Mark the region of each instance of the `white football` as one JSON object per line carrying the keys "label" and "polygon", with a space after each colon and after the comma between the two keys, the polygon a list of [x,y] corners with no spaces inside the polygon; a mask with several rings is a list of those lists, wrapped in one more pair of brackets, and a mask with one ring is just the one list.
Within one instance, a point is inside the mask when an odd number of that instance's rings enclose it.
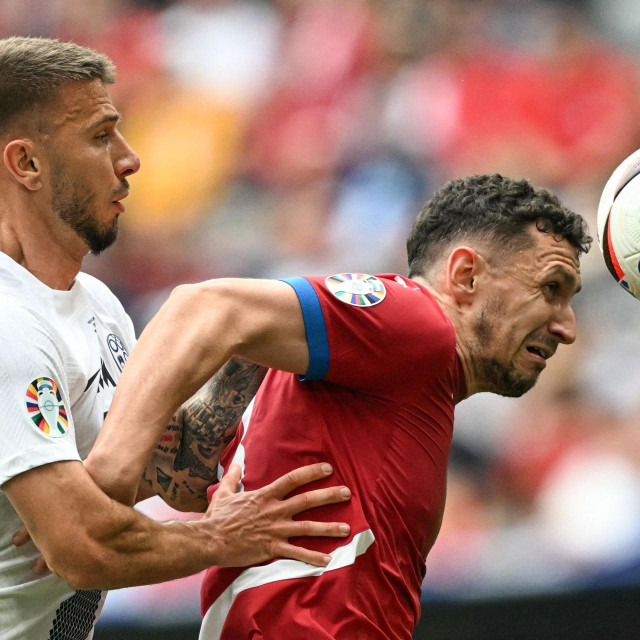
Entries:
{"label": "white football", "polygon": [[597,232],[598,242],[608,269],[617,282],[636,298],[640,300],[640,150],[637,150],[624,160],[615,170],[605,186],[599,204],[597,218]]}

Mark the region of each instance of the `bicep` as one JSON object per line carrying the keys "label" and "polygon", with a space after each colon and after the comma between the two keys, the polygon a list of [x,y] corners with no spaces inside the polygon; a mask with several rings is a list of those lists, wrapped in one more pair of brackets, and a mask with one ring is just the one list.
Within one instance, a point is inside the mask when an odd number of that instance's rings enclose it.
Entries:
{"label": "bicep", "polygon": [[266,367],[302,374],[306,373],[309,363],[309,354],[304,320],[299,300],[293,288],[285,282],[273,280],[234,280],[230,300],[231,311],[228,317],[229,330],[237,334],[236,346],[232,355],[243,358]]}

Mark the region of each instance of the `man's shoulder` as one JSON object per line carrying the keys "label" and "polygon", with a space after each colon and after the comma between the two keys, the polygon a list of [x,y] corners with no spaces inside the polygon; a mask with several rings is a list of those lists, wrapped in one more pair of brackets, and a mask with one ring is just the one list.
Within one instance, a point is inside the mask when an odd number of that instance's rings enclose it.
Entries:
{"label": "man's shoulder", "polygon": [[88,293],[95,295],[104,296],[108,298],[118,299],[106,284],[96,277],[90,274],[81,271],[76,275],[76,280]]}
{"label": "man's shoulder", "polygon": [[38,312],[37,306],[28,304],[23,300],[17,297],[0,292],[0,334],[4,335],[14,327],[22,331],[27,331],[31,329],[42,329],[45,324],[44,320]]}
{"label": "man's shoulder", "polygon": [[317,292],[338,300],[351,306],[363,308],[377,307],[382,308],[389,306],[389,302],[414,306],[426,303],[429,308],[440,309],[434,297],[427,287],[409,278],[395,273],[371,274],[356,272],[348,272],[329,275],[315,276],[307,276],[284,280],[291,283],[296,280],[306,280],[313,285]]}
{"label": "man's shoulder", "polygon": [[97,278],[85,272],[79,272],[76,278],[77,282],[80,284],[87,295],[93,302],[110,309],[114,309],[119,312],[124,313],[123,307],[120,301],[117,297],[106,284]]}
{"label": "man's shoulder", "polygon": [[37,308],[27,306],[16,300],[0,295],[0,349],[6,358],[12,353],[16,358],[21,353],[33,353],[35,349],[48,353],[57,350],[58,339],[56,329],[51,323],[47,322],[46,314],[40,313]]}
{"label": "man's shoulder", "polygon": [[[411,327],[411,333],[425,333],[442,332],[446,334],[453,334],[452,324],[434,296],[427,287],[407,277],[394,273],[388,273],[371,275],[360,273],[344,273],[328,276],[308,278],[323,298],[338,302],[337,307],[342,309],[346,306],[361,308],[365,313],[374,313],[384,325],[396,325],[401,332]],[[362,319],[362,314],[358,313],[352,315],[355,322]]]}

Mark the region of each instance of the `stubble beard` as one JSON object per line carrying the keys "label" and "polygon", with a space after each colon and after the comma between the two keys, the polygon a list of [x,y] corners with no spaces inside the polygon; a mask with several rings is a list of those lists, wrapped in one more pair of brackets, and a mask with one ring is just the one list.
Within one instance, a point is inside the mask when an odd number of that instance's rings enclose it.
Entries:
{"label": "stubble beard", "polygon": [[490,318],[498,316],[503,306],[497,300],[483,308],[474,326],[476,341],[472,348],[472,356],[476,373],[484,390],[508,397],[520,397],[534,386],[538,378],[538,374],[527,375],[517,369],[513,362],[506,363],[495,357],[485,355],[487,349],[495,339],[494,323]]}
{"label": "stubble beard", "polygon": [[59,164],[54,164],[52,168],[52,191],[51,204],[53,212],[86,243],[91,253],[96,256],[114,243],[118,234],[118,217],[114,218],[113,222],[109,225],[101,224],[98,220],[96,210],[96,195],[84,184],[82,180],[66,171]]}

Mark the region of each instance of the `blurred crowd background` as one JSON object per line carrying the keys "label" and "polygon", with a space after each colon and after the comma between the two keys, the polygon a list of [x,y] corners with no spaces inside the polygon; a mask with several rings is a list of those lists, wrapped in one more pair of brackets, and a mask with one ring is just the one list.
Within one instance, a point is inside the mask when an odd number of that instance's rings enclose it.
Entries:
{"label": "blurred crowd background", "polygon": [[[595,216],[601,189],[615,166],[640,144],[640,13],[634,0],[549,1],[522,0],[0,0],[1,35],[42,35],[75,41],[109,54],[119,68],[112,96],[123,117],[122,130],[142,158],[142,171],[132,179],[119,241],[100,258],[87,258],[86,268],[113,288],[141,330],[175,284],[223,276],[273,277],[343,271],[406,273],[404,240],[413,219],[432,191],[448,179],[474,173],[498,172],[555,190],[567,205],[585,216],[595,237]],[[640,304],[611,281],[595,244],[583,263],[584,290],[575,299],[580,335],[574,347],[560,349],[536,388],[521,401],[479,395],[458,405],[446,511],[441,534],[428,561],[424,599],[476,597],[640,583]],[[106,622],[126,619],[162,621],[198,617],[199,576],[163,585],[111,593],[107,601]],[[141,508],[159,519],[175,518],[175,512],[152,500]]]}

